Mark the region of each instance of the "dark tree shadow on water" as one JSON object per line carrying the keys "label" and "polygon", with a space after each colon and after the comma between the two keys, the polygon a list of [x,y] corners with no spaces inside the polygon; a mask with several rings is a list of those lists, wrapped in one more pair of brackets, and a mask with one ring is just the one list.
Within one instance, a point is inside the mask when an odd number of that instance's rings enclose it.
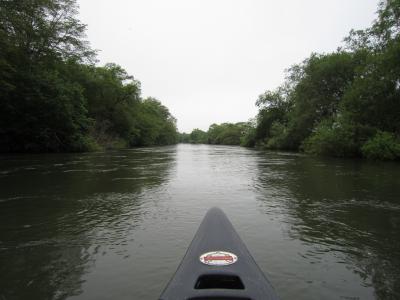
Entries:
{"label": "dark tree shadow on water", "polygon": [[175,166],[175,147],[162,147],[102,153],[0,156],[0,299],[62,299],[82,293],[83,275],[90,271],[98,255],[104,255],[108,247],[117,248],[120,255],[126,255],[124,245],[133,240],[132,232],[142,221],[145,210],[143,206],[143,197],[167,183]]}
{"label": "dark tree shadow on water", "polygon": [[377,299],[400,299],[400,166],[396,163],[369,162],[360,160],[321,159],[302,156],[284,156],[270,153],[260,161],[259,168],[260,173],[259,184],[272,193],[283,193],[279,205],[285,209],[285,219],[290,228],[288,234],[292,239],[297,239],[310,245],[320,251],[336,251],[346,258],[344,263],[354,272],[358,274],[365,285],[372,284]]}

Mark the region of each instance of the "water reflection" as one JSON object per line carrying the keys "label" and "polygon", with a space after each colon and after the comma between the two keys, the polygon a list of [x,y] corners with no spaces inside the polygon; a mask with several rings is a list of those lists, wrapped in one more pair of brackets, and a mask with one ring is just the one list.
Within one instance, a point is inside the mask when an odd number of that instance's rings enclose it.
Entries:
{"label": "water reflection", "polygon": [[[288,235],[293,239],[298,240],[306,246],[298,248],[298,259],[306,260],[311,264],[316,264],[323,268],[327,266],[326,260],[331,260],[328,270],[333,271],[332,266],[342,264],[349,270],[359,276],[363,285],[373,287],[376,299],[400,299],[400,242],[398,238],[400,230],[400,204],[398,196],[400,191],[399,165],[391,163],[375,163],[353,160],[319,159],[302,156],[267,153],[259,162],[259,187],[266,198],[260,197],[261,202],[274,197],[275,201],[267,202],[265,211],[270,214],[284,208],[285,212],[279,212],[283,217],[282,221],[288,224]],[[346,278],[346,270],[340,272],[335,270],[337,277]],[[334,281],[323,284],[337,290],[342,287],[336,287]],[[307,268],[316,268],[304,266],[302,272],[307,273]],[[354,283],[351,289],[358,290]],[[339,282],[339,278],[334,279]]]}
{"label": "water reflection", "polygon": [[133,230],[140,225],[147,206],[154,204],[142,200],[149,191],[158,189],[168,182],[171,172],[174,173],[176,152],[174,147],[165,147],[120,151],[108,153],[5,156],[0,158],[0,299],[64,299],[68,296],[77,295],[82,292],[83,275],[91,269],[97,258],[111,252],[126,259],[130,255],[125,246],[134,239]]}
{"label": "water reflection", "polygon": [[264,152],[235,147],[195,145],[180,145],[176,147],[167,147],[85,154],[0,156],[0,299],[156,299],[176,269],[207,209],[216,205],[223,208],[263,270],[269,277],[282,299],[399,299],[400,257],[399,250],[400,186],[399,165],[395,163],[372,163],[361,161],[311,158],[297,154]]}

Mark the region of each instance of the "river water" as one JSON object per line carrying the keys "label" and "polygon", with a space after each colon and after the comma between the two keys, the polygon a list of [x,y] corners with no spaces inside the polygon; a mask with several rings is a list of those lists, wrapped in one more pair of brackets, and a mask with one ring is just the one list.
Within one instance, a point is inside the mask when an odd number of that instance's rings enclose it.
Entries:
{"label": "river water", "polygon": [[315,299],[400,299],[400,164],[354,160],[315,158],[292,153],[266,152],[237,147],[198,145],[180,145],[168,147],[135,149],[102,153],[17,155],[0,156],[0,299],[156,299],[175,271],[207,209],[216,205],[223,209],[282,299],[310,300]]}

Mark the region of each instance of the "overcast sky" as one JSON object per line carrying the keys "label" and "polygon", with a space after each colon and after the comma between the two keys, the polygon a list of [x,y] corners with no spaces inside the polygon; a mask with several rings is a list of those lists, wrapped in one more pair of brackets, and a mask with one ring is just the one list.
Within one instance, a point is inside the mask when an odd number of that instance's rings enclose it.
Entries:
{"label": "overcast sky", "polygon": [[142,83],[142,95],[157,97],[178,120],[178,127],[181,132],[189,132],[196,127],[205,130],[213,123],[246,121],[257,114],[255,103],[258,95],[269,89],[274,89],[283,82],[284,70],[295,63],[299,63],[313,52],[330,52],[336,50],[351,28],[361,29],[369,26],[375,17],[378,0],[108,0],[77,0],[80,7],[80,18],[88,27],[87,35],[92,47],[99,50],[100,63],[116,62]]}

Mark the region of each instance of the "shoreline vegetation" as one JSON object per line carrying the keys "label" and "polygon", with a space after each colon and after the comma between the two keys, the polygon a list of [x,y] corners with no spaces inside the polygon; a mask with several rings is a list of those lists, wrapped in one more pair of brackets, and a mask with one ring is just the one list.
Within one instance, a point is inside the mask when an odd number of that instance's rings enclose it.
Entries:
{"label": "shoreline vegetation", "polygon": [[260,95],[256,103],[260,111],[255,119],[245,123],[212,124],[206,132],[196,128],[190,134],[184,133],[180,134],[180,141],[186,143],[227,144],[278,150],[299,151],[314,155],[341,157],[359,157],[378,160],[400,160],[400,0],[386,0],[379,3],[376,19],[370,28],[363,30],[352,30],[344,40],[344,46],[331,53],[323,54],[313,53],[301,63],[293,66],[286,70],[286,78],[283,84],[273,91],[267,91]]}
{"label": "shoreline vegetation", "polygon": [[175,119],[164,105],[155,98],[142,98],[140,82],[126,72],[122,67],[112,63],[101,66],[96,65],[96,51],[92,50],[85,38],[86,26],[77,19],[78,8],[75,0],[41,0],[27,1],[9,0],[0,3],[0,152],[78,152],[108,149],[190,143],[221,144],[305,152],[309,154],[342,157],[360,157],[379,160],[400,160],[400,0],[384,0],[379,3],[376,19],[369,28],[362,30],[352,30],[344,40],[344,46],[331,53],[313,54],[302,62],[286,70],[286,79],[277,89],[263,93],[256,102],[259,109],[258,116],[247,122],[212,124],[206,132],[196,128],[190,133],[178,133]]}
{"label": "shoreline vegetation", "polygon": [[78,8],[75,0],[36,0],[30,1],[11,0],[0,3],[0,152],[72,152],[93,151],[102,149],[173,144],[177,142],[177,133],[176,120],[165,106],[155,98],[141,98],[140,82],[126,72],[122,67],[110,62],[103,66],[96,66],[96,51],[92,50],[85,38],[86,26],[77,19]]}

